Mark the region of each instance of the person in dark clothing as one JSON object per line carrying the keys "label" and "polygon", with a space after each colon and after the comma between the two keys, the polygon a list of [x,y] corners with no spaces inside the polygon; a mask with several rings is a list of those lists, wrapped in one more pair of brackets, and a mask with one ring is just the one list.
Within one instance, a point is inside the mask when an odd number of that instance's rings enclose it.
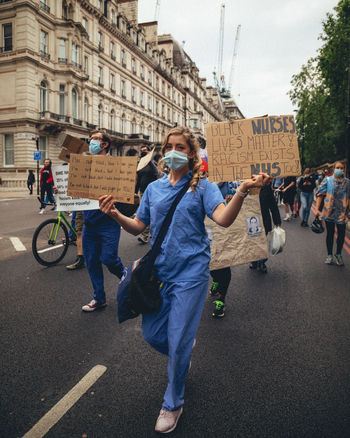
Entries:
{"label": "person in dark clothing", "polygon": [[315,175],[311,173],[309,168],[306,168],[303,175],[300,179],[298,183],[298,187],[300,190],[300,197],[302,205],[302,218],[301,227],[308,227],[308,220],[314,196],[313,193],[316,186],[316,179]]}
{"label": "person in dark clothing", "polygon": [[[104,281],[102,264],[106,265],[109,271],[121,279],[126,270],[118,254],[118,250],[120,235],[120,225],[109,216],[103,213],[100,209],[83,211],[83,221],[84,221],[82,238],[83,246],[83,252],[94,291],[93,300],[89,303],[81,307],[84,312],[91,312],[106,306],[106,296],[104,288]],[[89,147],[90,154],[107,155],[110,147],[110,138],[101,130],[91,132]]]}
{"label": "person in dark clothing", "polygon": [[29,190],[30,195],[34,194],[33,193],[33,185],[35,182],[35,174],[34,176],[33,170],[29,170],[29,174],[27,180],[27,186]]}
{"label": "person in dark clothing", "polygon": [[285,205],[285,209],[286,215],[283,220],[288,221],[292,219],[292,217],[294,201],[296,193],[296,178],[292,176],[289,176],[285,178],[284,183],[284,188],[282,189],[283,195],[283,200]]}
{"label": "person in dark clothing", "polygon": [[[136,194],[140,193],[140,198],[142,198],[143,194],[150,183],[158,179],[159,175],[158,170],[152,159],[148,164],[137,172],[137,181],[135,189]],[[147,244],[150,239],[150,228],[148,225],[138,238],[138,241],[143,244]],[[140,158],[144,157],[150,153],[150,147],[147,145],[143,145],[140,149],[141,151]]]}
{"label": "person in dark clothing", "polygon": [[39,214],[43,214],[46,206],[45,199],[45,194],[47,194],[48,200],[50,203],[55,204],[55,200],[53,196],[53,190],[54,182],[51,167],[52,163],[50,159],[45,159],[44,166],[41,170],[40,183],[41,194],[40,199],[41,205],[40,209]]}
{"label": "person in dark clothing", "polygon": [[[271,231],[272,231],[272,220],[276,227],[281,225],[281,218],[274,193],[272,188],[269,183],[261,188],[259,197],[260,203],[261,212],[266,235]],[[255,261],[250,264],[250,269],[257,269],[263,273],[267,273],[267,269],[266,264],[267,259],[260,259],[262,260]],[[271,215],[273,217],[271,222]]]}

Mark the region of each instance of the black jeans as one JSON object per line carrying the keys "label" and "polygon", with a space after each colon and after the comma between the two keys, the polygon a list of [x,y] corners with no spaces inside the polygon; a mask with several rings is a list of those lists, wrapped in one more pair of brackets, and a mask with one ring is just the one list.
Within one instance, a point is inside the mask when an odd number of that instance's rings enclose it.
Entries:
{"label": "black jeans", "polygon": [[46,207],[45,198],[45,193],[47,193],[49,202],[53,204],[55,203],[55,201],[53,197],[53,186],[50,184],[42,184],[41,189],[41,195],[40,199],[41,205],[41,209],[43,209]]}
{"label": "black jeans", "polygon": [[215,282],[219,283],[219,287],[218,291],[221,299],[224,301],[227,291],[229,285],[231,280],[231,271],[230,267],[219,269],[210,271],[210,275],[212,276],[214,282]]}
{"label": "black jeans", "polygon": [[346,224],[337,224],[334,222],[325,220],[327,233],[326,239],[326,243],[327,247],[328,255],[333,255],[333,244],[334,240],[335,224],[337,227],[337,231],[338,235],[336,243],[336,254],[341,254],[344,242],[346,229]]}

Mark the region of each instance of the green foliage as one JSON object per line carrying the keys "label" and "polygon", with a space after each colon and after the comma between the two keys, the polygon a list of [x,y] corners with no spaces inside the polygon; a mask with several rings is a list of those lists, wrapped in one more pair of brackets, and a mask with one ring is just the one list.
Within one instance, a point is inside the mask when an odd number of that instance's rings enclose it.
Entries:
{"label": "green foliage", "polygon": [[320,37],[324,43],[316,57],[309,60],[307,64],[302,66],[301,72],[293,76],[291,82],[292,88],[289,95],[294,105],[298,106],[296,120],[299,144],[302,162],[305,166],[311,166],[325,162],[331,162],[344,157],[346,153],[345,147],[346,141],[347,118],[349,111],[349,79],[350,57],[350,0],[341,0],[334,9],[335,13],[327,15],[323,23],[323,32]]}

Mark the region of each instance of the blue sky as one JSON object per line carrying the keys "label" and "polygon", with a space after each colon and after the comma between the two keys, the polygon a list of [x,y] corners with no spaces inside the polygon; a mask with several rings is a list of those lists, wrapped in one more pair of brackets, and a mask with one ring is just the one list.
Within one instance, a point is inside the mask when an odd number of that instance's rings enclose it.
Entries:
{"label": "blue sky", "polygon": [[[233,84],[233,96],[246,118],[262,115],[293,114],[293,107],[286,93],[291,88],[290,83],[292,75],[299,72],[301,67],[311,57],[315,56],[322,42],[318,38],[322,30],[322,24],[327,12],[332,12],[339,0],[226,0],[223,70],[228,82],[237,26],[241,24],[241,30]],[[207,77],[207,83],[213,85],[213,70],[216,65],[218,42],[221,0],[160,0],[158,34],[169,33],[180,43],[184,42],[185,50],[200,69],[200,77]],[[155,17],[156,0],[139,0],[139,22],[153,21]]]}

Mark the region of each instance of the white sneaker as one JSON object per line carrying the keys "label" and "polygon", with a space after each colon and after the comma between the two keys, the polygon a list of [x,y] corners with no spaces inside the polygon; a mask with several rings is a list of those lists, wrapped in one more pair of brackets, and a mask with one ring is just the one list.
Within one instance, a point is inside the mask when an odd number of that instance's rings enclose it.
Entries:
{"label": "white sneaker", "polygon": [[178,410],[174,411],[168,411],[161,409],[160,413],[157,420],[155,428],[155,431],[159,433],[169,433],[173,431],[176,427],[179,419],[183,411],[183,407],[180,407]]}
{"label": "white sneaker", "polygon": [[286,215],[283,219],[283,221],[288,221],[292,218],[291,217],[287,215],[287,217]]}
{"label": "white sneaker", "polygon": [[44,209],[40,209],[39,214],[44,214],[45,210]]}
{"label": "white sneaker", "polygon": [[106,302],[102,303],[100,303],[93,299],[91,302],[86,305],[82,306],[82,310],[86,312],[91,312],[96,310],[97,309],[105,307],[107,305]]}

